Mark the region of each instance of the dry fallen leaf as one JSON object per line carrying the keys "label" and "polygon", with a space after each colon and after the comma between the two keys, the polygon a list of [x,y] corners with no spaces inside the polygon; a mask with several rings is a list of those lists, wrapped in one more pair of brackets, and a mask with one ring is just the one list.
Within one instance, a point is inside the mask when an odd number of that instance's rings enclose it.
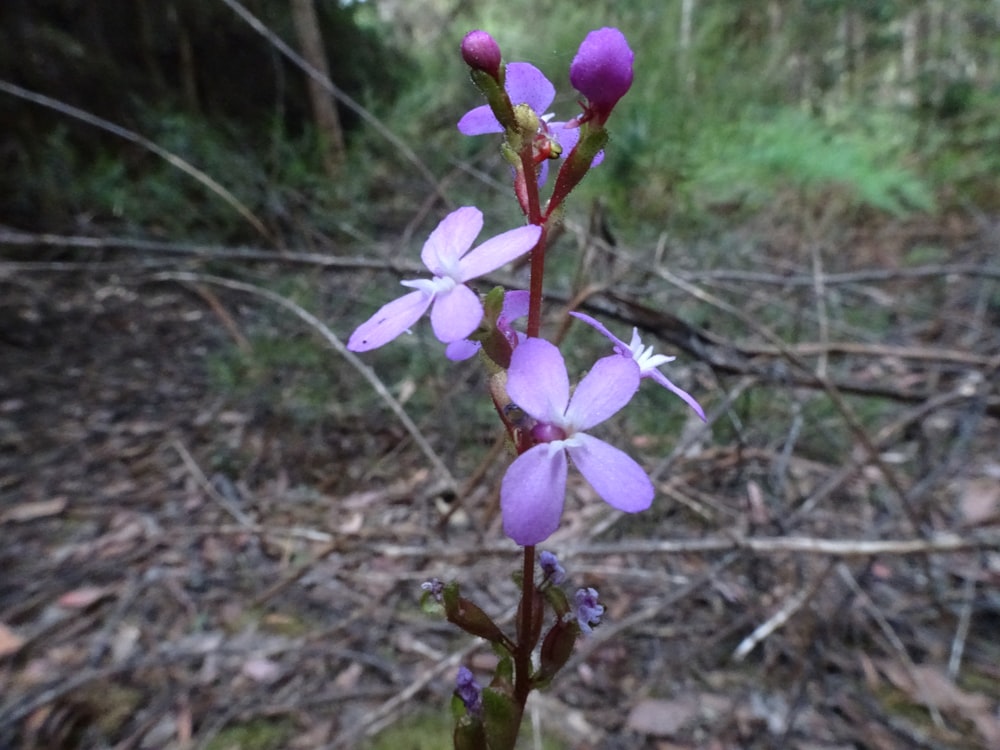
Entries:
{"label": "dry fallen leaf", "polygon": [[919,665],[908,671],[901,664],[886,661],[879,663],[879,668],[894,685],[908,694],[914,701],[925,705],[929,703],[943,711],[957,713],[972,722],[989,747],[1000,747],[1000,722],[994,713],[991,699],[983,694],[965,691],[953,683],[943,671],[933,666]]}
{"label": "dry fallen leaf", "polygon": [[59,597],[57,602],[60,607],[67,609],[85,609],[100,600],[108,596],[112,593],[112,589],[105,587],[83,587],[66,593]]}
{"label": "dry fallen leaf", "polygon": [[992,521],[1000,520],[1000,483],[993,479],[970,479],[964,483],[962,495],[959,502],[959,507],[963,520],[964,525],[971,527],[983,525]]}
{"label": "dry fallen leaf", "polygon": [[25,642],[24,638],[20,636],[0,621],[0,658],[14,654],[18,652]]}
{"label": "dry fallen leaf", "polygon": [[65,509],[67,502],[66,497],[58,497],[49,500],[17,504],[0,515],[0,523],[9,522],[24,522],[46,517],[57,515]]}
{"label": "dry fallen leaf", "polygon": [[272,660],[262,657],[252,657],[242,664],[241,673],[258,683],[268,684],[273,682],[281,676],[282,668],[280,664]]}
{"label": "dry fallen leaf", "polygon": [[692,695],[673,699],[649,699],[641,701],[633,707],[625,724],[632,731],[657,737],[666,737],[674,735],[686,725],[695,720],[699,714],[698,698]]}

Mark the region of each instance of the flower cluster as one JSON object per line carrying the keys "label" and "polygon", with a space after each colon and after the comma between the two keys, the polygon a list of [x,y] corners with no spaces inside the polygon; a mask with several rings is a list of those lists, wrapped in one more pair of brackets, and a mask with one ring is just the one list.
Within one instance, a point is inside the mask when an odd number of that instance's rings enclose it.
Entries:
{"label": "flower cluster", "polygon": [[[422,606],[440,612],[455,626],[490,643],[498,658],[492,680],[481,685],[466,666],[457,673],[452,703],[455,719],[454,750],[489,747],[495,750],[513,750],[529,692],[545,687],[568,662],[578,638],[591,633],[605,614],[594,587],[579,588],[571,596],[560,587],[568,576],[555,554],[545,549],[535,559],[535,547],[559,529],[571,465],[611,507],[631,514],[650,507],[656,490],[642,466],[628,453],[596,436],[593,431],[624,408],[647,379],[675,394],[704,419],[701,405],[660,370],[675,358],[658,354],[633,330],[628,344],[588,313],[572,312],[575,319],[594,329],[610,343],[575,385],[559,347],[541,336],[545,262],[549,232],[560,219],[563,202],[588,172],[603,161],[608,140],[606,122],[633,82],[633,54],[622,32],[606,27],[587,34],[570,64],[569,79],[580,95],[580,109],[563,121],[550,112],[557,90],[539,69],[527,62],[505,62],[495,39],[482,30],[468,33],[460,51],[486,103],[467,112],[457,123],[458,132],[468,136],[500,135],[502,152],[513,174],[513,192],[526,222],[474,245],[485,224],[481,210],[467,205],[446,215],[425,241],[420,255],[429,277],[401,281],[409,291],[382,306],[349,337],[348,350],[362,353],[381,347],[410,330],[428,312],[433,333],[452,362],[478,356],[484,365],[490,395],[514,455],[501,480],[500,501],[504,533],[523,548],[523,566],[515,576],[522,591],[513,635],[461,591],[458,581],[424,581]],[[476,289],[476,282],[522,257],[530,260],[529,290]],[[551,168],[558,168],[547,201],[541,198]],[[546,607],[553,615],[545,627]]]}
{"label": "flower cluster", "polygon": [[[484,31],[469,32],[461,50],[488,102],[467,112],[457,124],[463,135],[504,134],[525,215],[537,221],[502,233],[471,249],[483,226],[483,214],[473,206],[462,207],[445,217],[424,243],[421,258],[432,277],[401,282],[414,290],[383,306],[351,335],[347,348],[358,353],[382,346],[410,329],[429,310],[433,335],[447,346],[447,357],[457,361],[481,352],[495,369],[506,370],[505,394],[493,395],[518,454],[504,475],[500,489],[504,532],[521,546],[537,545],[558,529],[564,503],[569,464],[573,464],[604,501],[623,512],[637,512],[649,507],[656,491],[642,467],[625,452],[590,434],[591,429],[623,409],[647,377],[678,396],[704,420],[704,412],[692,396],[672,383],[658,368],[674,359],[644,347],[636,329],[628,345],[592,316],[577,312],[571,314],[613,342],[613,353],[598,359],[572,392],[564,358],[557,347],[530,330],[529,292],[507,291],[490,312],[469,284],[530,252],[544,253],[544,232],[550,214],[585,173],[603,159],[604,126],[616,104],[631,86],[633,54],[619,29],[605,28],[589,33],[570,65],[570,80],[584,99],[582,112],[568,121],[556,122],[547,110],[555,99],[555,87],[535,66],[521,62],[503,64],[497,43]],[[564,158],[546,214],[525,205],[525,180],[544,183],[550,158]],[[529,336],[515,329],[514,322],[529,314]],[[524,415],[515,422],[505,417],[512,403]]]}

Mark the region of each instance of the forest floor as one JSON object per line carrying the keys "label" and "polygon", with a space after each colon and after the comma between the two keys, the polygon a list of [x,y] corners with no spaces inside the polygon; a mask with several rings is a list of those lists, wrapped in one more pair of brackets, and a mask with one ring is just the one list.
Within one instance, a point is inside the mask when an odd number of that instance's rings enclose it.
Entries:
{"label": "forest floor", "polygon": [[[459,578],[464,593],[510,628],[519,551],[499,531],[495,492],[501,471],[489,463],[496,432],[472,423],[463,438],[485,461],[483,472],[459,458],[442,424],[455,424],[456,392],[476,393],[474,364],[454,375],[394,376],[389,389],[399,397],[426,386],[439,396],[419,414],[419,430],[464,487],[456,496],[347,360],[332,350],[319,357],[337,401],[307,418],[283,408],[288,391],[302,384],[277,368],[240,371],[258,385],[248,391],[220,386],[218,352],[249,352],[262,319],[281,337],[323,347],[299,319],[275,313],[270,302],[212,282],[158,278],[131,255],[107,253],[78,267],[71,253],[37,265],[0,265],[0,748],[356,748],[388,728],[378,748],[448,747],[447,706],[460,662],[485,677],[494,658],[491,649],[420,609],[421,581]],[[529,704],[529,722],[553,748],[678,750],[692,748],[998,748],[1000,735],[1000,276],[997,272],[998,227],[970,223],[933,237],[949,264],[935,276],[875,252],[842,260],[838,273],[879,271],[826,288],[844,309],[867,304],[889,323],[853,336],[867,320],[831,327],[826,347],[801,339],[792,354],[765,350],[770,342],[745,329],[731,339],[715,324],[703,362],[682,352],[671,373],[702,399],[712,417],[709,426],[680,422],[679,437],[629,429],[628,449],[652,469],[659,492],[652,512],[627,518],[598,502],[582,480],[572,480],[562,529],[542,547],[558,552],[574,586],[596,586],[608,613],[550,688]],[[811,273],[808,257],[789,270],[787,284],[736,274],[751,318],[776,299],[807,300],[816,285],[795,286],[795,272]],[[881,252],[903,234],[909,249],[929,242],[926,228],[892,224],[867,241]],[[825,386],[795,369],[789,355],[829,372]],[[687,276],[723,297],[724,280]],[[342,336],[345,326],[335,308],[320,315]],[[331,277],[316,274],[306,283],[332,285]]]}

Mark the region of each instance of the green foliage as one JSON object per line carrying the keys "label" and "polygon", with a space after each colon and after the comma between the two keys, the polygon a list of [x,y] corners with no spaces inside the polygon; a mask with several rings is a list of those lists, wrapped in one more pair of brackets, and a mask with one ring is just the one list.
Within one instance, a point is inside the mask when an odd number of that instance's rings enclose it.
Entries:
{"label": "green foliage", "polygon": [[[437,750],[452,747],[452,739],[453,722],[449,712],[442,711],[438,713],[420,714],[403,720],[381,733],[365,746],[366,750]],[[561,750],[567,746],[550,736],[543,736],[542,743],[543,750]],[[522,732],[522,742],[526,748],[530,746],[530,727],[525,726]]]}
{"label": "green foliage", "polygon": [[231,726],[222,730],[210,741],[205,746],[206,750],[230,750],[235,747],[241,750],[276,750],[287,747],[287,743],[294,733],[294,726],[291,721],[282,719],[257,719]]}
{"label": "green foliage", "polygon": [[306,424],[328,417],[337,393],[335,374],[331,366],[332,353],[322,343],[307,334],[295,337],[262,331],[249,336],[250,350],[244,351],[235,346],[228,347],[209,356],[207,363],[209,374],[215,386],[234,399],[264,405],[274,413],[287,414],[299,423]]}
{"label": "green foliage", "polygon": [[740,203],[750,210],[758,210],[789,190],[798,194],[805,205],[817,204],[832,195],[838,196],[851,207],[865,207],[900,215],[916,210],[933,211],[934,197],[929,185],[903,163],[905,143],[900,143],[900,124],[887,116],[870,119],[871,126],[852,120],[835,127],[807,114],[786,108],[775,112],[750,113],[738,122],[704,130],[693,143],[691,176],[685,187],[695,204],[702,207],[717,203]]}

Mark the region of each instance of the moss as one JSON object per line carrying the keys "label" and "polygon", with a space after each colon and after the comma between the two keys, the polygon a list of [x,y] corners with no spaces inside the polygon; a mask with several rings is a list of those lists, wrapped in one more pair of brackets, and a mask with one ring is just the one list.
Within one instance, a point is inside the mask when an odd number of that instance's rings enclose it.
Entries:
{"label": "moss", "polygon": [[291,738],[294,728],[292,722],[285,720],[262,719],[262,718],[227,727],[221,731],[209,742],[205,746],[205,750],[278,750],[287,746],[287,742]]}

